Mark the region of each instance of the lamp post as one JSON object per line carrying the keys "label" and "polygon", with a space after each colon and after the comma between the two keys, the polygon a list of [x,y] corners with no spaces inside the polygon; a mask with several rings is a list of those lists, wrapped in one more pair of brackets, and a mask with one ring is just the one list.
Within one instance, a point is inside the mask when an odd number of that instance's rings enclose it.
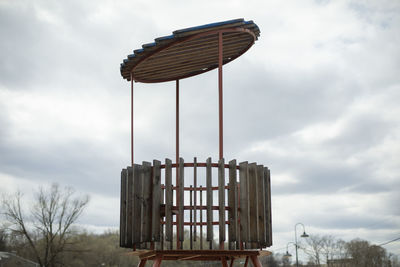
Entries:
{"label": "lamp post", "polygon": [[306,234],[304,224],[300,223],[296,223],[294,228],[295,230],[295,240],[296,256],[296,267],[300,266],[298,264],[298,249],[297,234],[297,230],[296,232],[297,225],[302,225],[303,229],[303,235],[302,233],[301,237],[310,237],[308,236],[310,235]]}
{"label": "lamp post", "polygon": [[286,246],[287,250],[286,251],[286,255],[285,253],[284,257],[291,257],[292,255],[288,252],[288,248],[289,244],[292,244],[296,246],[294,242],[288,242]]}

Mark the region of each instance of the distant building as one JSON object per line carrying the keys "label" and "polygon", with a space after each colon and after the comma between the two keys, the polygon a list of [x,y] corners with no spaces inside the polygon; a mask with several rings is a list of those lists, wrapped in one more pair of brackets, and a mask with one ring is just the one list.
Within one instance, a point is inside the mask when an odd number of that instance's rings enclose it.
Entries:
{"label": "distant building", "polygon": [[0,267],[39,267],[39,264],[21,257],[17,255],[14,253],[0,251]]}

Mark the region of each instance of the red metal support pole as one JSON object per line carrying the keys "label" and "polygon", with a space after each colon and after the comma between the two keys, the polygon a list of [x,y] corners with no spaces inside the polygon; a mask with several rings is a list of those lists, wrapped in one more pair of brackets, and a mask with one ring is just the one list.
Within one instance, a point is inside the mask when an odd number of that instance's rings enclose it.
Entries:
{"label": "red metal support pole", "polygon": [[231,258],[230,267],[233,267],[234,262],[235,258],[233,257]]}
{"label": "red metal support pole", "polygon": [[153,263],[153,267],[160,267],[161,265],[162,259],[162,255],[157,255]]}
{"label": "red metal support pole", "polygon": [[138,265],[138,267],[145,267],[147,260],[148,259],[141,259]]}
{"label": "red metal support pole", "polygon": [[223,33],[219,31],[218,54],[218,75],[219,95],[219,159],[223,159],[223,79],[222,73],[223,57],[223,39],[222,37]]}
{"label": "red metal support pole", "polygon": [[[179,80],[176,80],[176,167],[176,189],[176,205],[179,210],[179,202],[180,198],[179,193],[179,146]],[[179,216],[176,216],[176,222],[177,242],[177,249],[181,248],[180,247],[179,234],[179,223],[183,223],[179,221]]]}
{"label": "red metal support pole", "polygon": [[[176,163],[178,167],[179,159],[179,80],[176,80]],[[176,176],[177,178],[178,179],[178,172],[176,172]],[[177,180],[177,182],[179,181]],[[178,184],[177,185],[178,187]]]}
{"label": "red metal support pole", "polygon": [[133,76],[132,71],[130,75],[131,81],[131,164],[132,168],[134,164],[134,97],[133,80]]}
{"label": "red metal support pole", "polygon": [[221,257],[221,263],[222,267],[228,267],[228,266],[227,262],[226,257]]}
{"label": "red metal support pole", "polygon": [[246,256],[246,261],[245,259],[244,267],[247,267],[248,265],[249,260],[249,256]]}
{"label": "red metal support pole", "polygon": [[257,256],[256,255],[252,255],[251,257],[250,255],[250,258],[252,262],[254,267],[262,267],[262,266]]}

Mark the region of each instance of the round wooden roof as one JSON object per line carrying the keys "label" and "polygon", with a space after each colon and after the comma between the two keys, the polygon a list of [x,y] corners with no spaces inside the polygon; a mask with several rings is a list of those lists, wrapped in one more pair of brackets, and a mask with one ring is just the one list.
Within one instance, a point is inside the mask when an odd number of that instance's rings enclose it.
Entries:
{"label": "round wooden roof", "polygon": [[132,72],[133,80],[138,82],[153,83],[176,80],[186,78],[212,70],[218,67],[218,43],[219,33],[222,33],[223,43],[223,64],[230,62],[241,55],[249,49],[257,39],[260,33],[258,26],[252,21],[245,21],[242,19],[236,19],[227,21],[215,23],[174,31],[172,35],[156,38],[155,42],[143,45],[141,49],[134,50],[134,53],[128,56],[121,65],[120,70],[123,78],[130,81]]}

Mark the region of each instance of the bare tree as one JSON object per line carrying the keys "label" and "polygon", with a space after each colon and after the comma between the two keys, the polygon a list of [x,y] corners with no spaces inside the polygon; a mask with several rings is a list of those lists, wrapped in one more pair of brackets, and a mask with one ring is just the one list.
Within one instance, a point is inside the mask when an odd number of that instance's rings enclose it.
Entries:
{"label": "bare tree", "polygon": [[[53,184],[50,188],[46,189],[40,188],[35,196],[34,202],[25,206],[22,205],[22,195],[19,191],[14,196],[4,197],[2,202],[5,218],[11,225],[7,228],[12,234],[21,236],[25,238],[36,259],[40,266],[45,267],[52,267],[57,266],[59,256],[68,248],[73,232],[73,225],[82,213],[89,200],[88,196],[78,197],[74,197],[74,191],[70,188],[60,188],[57,184]],[[29,212],[25,212],[28,208]]]}
{"label": "bare tree", "polygon": [[317,235],[311,235],[306,241],[308,246],[303,248],[304,252],[309,255],[309,259],[311,263],[315,264],[315,266],[321,266],[322,263],[325,263],[335,258],[343,258],[343,254],[345,253],[345,242],[342,240],[336,240],[333,236],[329,235],[325,235],[321,236]]}
{"label": "bare tree", "polygon": [[318,235],[310,235],[306,240],[307,244],[310,248],[311,249],[304,247],[303,249],[305,253],[309,256],[310,263],[316,264],[314,265],[319,267],[321,263],[321,259],[323,251],[323,244],[324,242],[322,237]]}

